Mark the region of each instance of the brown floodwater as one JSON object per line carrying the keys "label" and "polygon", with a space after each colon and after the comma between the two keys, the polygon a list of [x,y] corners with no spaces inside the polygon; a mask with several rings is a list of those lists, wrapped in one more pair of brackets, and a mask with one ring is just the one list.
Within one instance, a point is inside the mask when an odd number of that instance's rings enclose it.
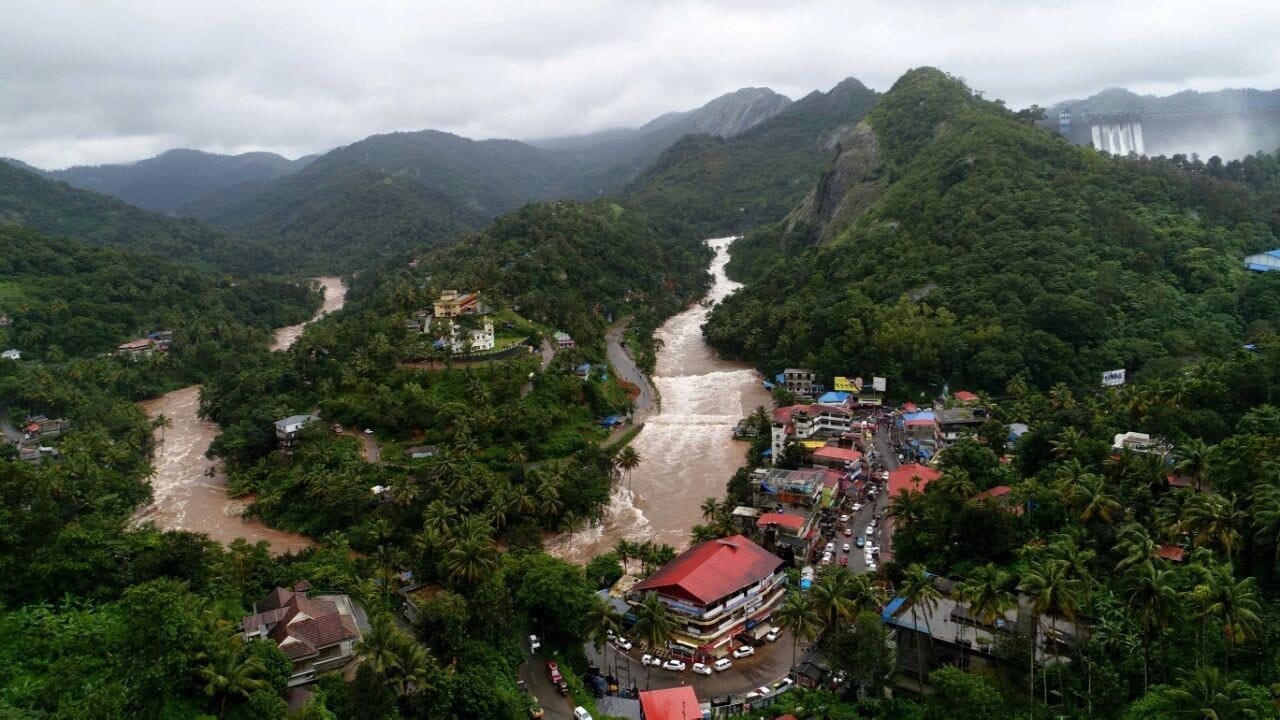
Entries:
{"label": "brown floodwater", "polygon": [[[161,415],[169,420],[171,426],[155,430],[156,445],[153,457],[153,503],[136,514],[135,523],[151,521],[164,530],[185,530],[203,533],[226,546],[238,537],[253,543],[266,540],[275,554],[298,550],[313,544],[306,536],[271,528],[260,521],[240,517],[252,497],[230,498],[227,494],[227,481],[219,466],[205,454],[220,430],[217,424],[199,416],[200,385],[184,388],[141,403],[142,409],[153,419]],[[325,287],[325,300],[313,320],[342,307],[345,297],[345,287],[337,277],[317,278]],[[299,337],[305,324],[277,329],[272,350],[286,349]]]}
{"label": "brown floodwater", "polygon": [[[342,308],[345,301],[346,287],[339,277],[327,276],[314,279],[323,286],[324,298],[321,307],[309,322]],[[294,325],[277,328],[270,349],[275,351],[288,349],[301,335],[307,323],[302,323]]]}
{"label": "brown floodwater", "polygon": [[[547,544],[549,553],[582,564],[595,555],[610,550],[619,539],[666,543],[682,550],[688,546],[691,527],[701,521],[700,504],[707,497],[723,498],[728,478],[745,463],[748,443],[734,440],[732,430],[740,419],[758,407],[772,408],[771,398],[758,373],[745,364],[722,360],[703,339],[701,328],[710,310],[697,304],[667,321],[655,334],[664,343],[658,353],[653,382],[661,398],[660,410],[645,420],[645,426],[632,443],[641,458],[641,464],[615,488],[602,523],[551,539]],[[741,286],[723,274],[732,237],[707,241],[718,253],[710,266],[715,282],[707,297],[718,302]]]}

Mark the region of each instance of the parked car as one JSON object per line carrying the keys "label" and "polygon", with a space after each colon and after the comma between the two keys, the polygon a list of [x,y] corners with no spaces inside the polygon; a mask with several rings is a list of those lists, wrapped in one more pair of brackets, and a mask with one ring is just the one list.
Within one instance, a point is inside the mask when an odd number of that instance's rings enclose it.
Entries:
{"label": "parked car", "polygon": [[750,657],[755,654],[755,648],[749,645],[743,645],[733,651],[732,655],[736,659],[740,659]]}
{"label": "parked car", "polygon": [[847,537],[851,537],[853,533],[852,529],[850,528],[845,528],[844,531],[844,536]]}
{"label": "parked car", "polygon": [[779,692],[789,688],[796,682],[791,677],[786,677],[772,684],[772,689]]}
{"label": "parked car", "polygon": [[529,641],[530,649],[531,653],[536,653],[540,649],[541,645],[540,641],[537,635],[529,635]]}
{"label": "parked car", "polygon": [[834,552],[835,546],[835,542],[828,542],[825,546],[825,552],[830,553]]}
{"label": "parked car", "polygon": [[592,717],[586,709],[581,706],[575,707],[573,712],[575,720],[592,720]]}
{"label": "parked car", "polygon": [[878,564],[874,561],[872,561],[867,564],[867,568],[869,572],[874,572],[878,570]]}
{"label": "parked car", "polygon": [[661,658],[648,654],[644,654],[641,659],[642,665],[649,666],[660,666],[662,662]]}
{"label": "parked car", "polygon": [[865,529],[865,534],[869,536],[873,534],[875,528],[874,524],[868,524]]}
{"label": "parked car", "polygon": [[364,430],[364,434],[368,435],[372,435],[374,432],[371,428],[367,428],[365,429]]}
{"label": "parked car", "polygon": [[715,671],[720,672],[726,671],[732,667],[732,662],[727,658],[720,658],[713,663],[713,667]]}
{"label": "parked car", "polygon": [[548,661],[546,665],[551,682],[556,685],[560,693],[566,697],[568,694],[568,687],[566,682],[560,672],[557,665],[554,661]]}
{"label": "parked car", "polygon": [[855,546],[862,549],[865,545],[865,540],[863,536],[856,537]]}
{"label": "parked car", "polygon": [[711,675],[713,671],[712,671],[711,667],[703,663],[695,663],[692,667],[692,671],[697,674],[704,675]]}
{"label": "parked car", "polygon": [[847,542],[843,544],[842,549],[843,552],[848,553],[851,549],[851,545]]}
{"label": "parked car", "polygon": [[861,510],[863,506],[861,503],[854,503],[852,506],[852,511],[857,512]]}
{"label": "parked car", "polygon": [[850,516],[846,514],[842,514],[839,518],[840,523],[846,523],[850,520]]}
{"label": "parked car", "polygon": [[681,672],[687,669],[687,665],[685,662],[672,658],[663,663],[661,667],[666,670],[672,671]]}
{"label": "parked car", "polygon": [[765,635],[765,639],[769,642],[773,642],[777,641],[780,636],[780,632],[781,632],[779,628],[771,628],[767,634]]}
{"label": "parked car", "polygon": [[615,646],[624,651],[628,651],[633,648],[633,643],[624,637],[618,636],[615,640]]}
{"label": "parked car", "polygon": [[764,686],[760,686],[747,693],[745,697],[748,700],[764,697],[768,696],[771,692],[770,688]]}

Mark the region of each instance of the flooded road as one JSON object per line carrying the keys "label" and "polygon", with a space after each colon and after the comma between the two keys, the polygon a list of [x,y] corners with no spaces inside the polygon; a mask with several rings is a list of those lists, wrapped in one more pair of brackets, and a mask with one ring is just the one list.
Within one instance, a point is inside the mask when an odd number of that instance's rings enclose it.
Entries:
{"label": "flooded road", "polygon": [[[163,414],[170,426],[155,430],[156,446],[153,458],[155,473],[151,479],[155,502],[135,515],[135,522],[153,521],[161,529],[201,532],[226,546],[240,536],[252,543],[266,540],[275,554],[304,548],[313,543],[305,536],[271,528],[260,521],[245,519],[239,516],[252,497],[229,498],[226,493],[226,478],[206,453],[219,431],[217,424],[199,416],[200,385],[183,388],[140,404],[152,420]],[[316,278],[325,286],[325,300],[313,320],[342,307],[345,297],[345,287],[337,277]],[[271,349],[279,350],[288,348],[302,334],[303,324],[278,329]]]}
{"label": "flooded road", "polygon": [[[339,277],[328,276],[315,278],[323,287],[324,297],[321,307],[311,321],[342,308],[345,301],[346,287]],[[301,335],[307,323],[293,325],[279,328],[275,332],[273,341],[270,347],[272,351],[284,350],[290,347]]]}
{"label": "flooded road", "polygon": [[[552,539],[546,544],[549,553],[582,564],[597,554],[610,550],[619,539],[650,540],[683,549],[687,546],[692,526],[702,521],[699,506],[706,497],[723,497],[727,480],[744,463],[748,443],[734,440],[731,433],[738,420],[760,406],[773,407],[769,393],[763,388],[760,375],[745,364],[721,360],[703,340],[701,328],[710,309],[697,305],[669,319],[655,334],[664,343],[658,354],[653,382],[661,397],[660,411],[649,416],[642,431],[632,443],[642,462],[631,474],[629,490],[625,477],[614,491],[602,525]],[[717,253],[711,267],[715,282],[707,297],[718,302],[740,286],[723,275],[730,238],[708,240]]]}

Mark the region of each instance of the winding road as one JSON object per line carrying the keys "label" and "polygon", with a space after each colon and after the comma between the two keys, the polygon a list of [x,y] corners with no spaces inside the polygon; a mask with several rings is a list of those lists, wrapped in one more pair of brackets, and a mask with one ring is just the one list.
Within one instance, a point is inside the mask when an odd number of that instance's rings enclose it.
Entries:
{"label": "winding road", "polygon": [[624,334],[629,325],[628,321],[622,321],[607,332],[607,357],[620,379],[640,387],[640,395],[636,398],[633,418],[635,422],[640,422],[653,407],[655,394],[649,379],[637,366],[622,344]]}

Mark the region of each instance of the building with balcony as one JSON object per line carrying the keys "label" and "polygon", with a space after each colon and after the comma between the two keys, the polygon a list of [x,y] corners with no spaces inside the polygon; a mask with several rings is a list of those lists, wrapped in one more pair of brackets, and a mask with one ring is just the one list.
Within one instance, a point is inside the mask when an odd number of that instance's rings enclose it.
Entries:
{"label": "building with balcony", "polygon": [[776,409],[771,416],[771,455],[775,463],[783,456],[787,443],[794,441],[815,440],[838,438],[849,432],[853,426],[853,414],[847,409],[843,407],[818,404],[799,404]]}
{"label": "building with balcony", "polygon": [[649,593],[656,593],[674,614],[680,625],[669,640],[669,647],[678,655],[699,660],[727,656],[734,634],[753,628],[769,619],[786,593],[784,561],[742,535],[735,535],[694,545],[645,580],[634,585],[628,594],[629,602],[638,603]]}
{"label": "building with balcony", "polygon": [[439,299],[433,303],[434,315],[439,318],[448,318],[466,315],[478,314],[480,310],[479,301],[479,294],[475,292],[460,292],[456,290],[444,290]]}
{"label": "building with balcony", "polygon": [[243,618],[240,627],[247,641],[268,640],[275,642],[294,666],[289,682],[290,687],[312,682],[323,672],[340,669],[353,658],[355,645],[362,635],[349,597],[339,594],[308,597],[306,593],[312,587],[303,579],[292,590],[277,586],[266,598],[254,605],[254,613]]}

